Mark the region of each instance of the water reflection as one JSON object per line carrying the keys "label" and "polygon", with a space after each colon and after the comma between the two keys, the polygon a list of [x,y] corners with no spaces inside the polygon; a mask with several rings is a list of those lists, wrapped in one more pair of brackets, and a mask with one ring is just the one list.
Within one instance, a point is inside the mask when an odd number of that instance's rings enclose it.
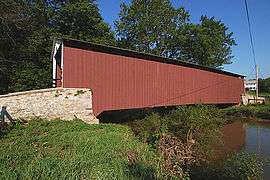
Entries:
{"label": "water reflection", "polygon": [[[244,151],[249,152],[255,153],[265,158],[269,159],[270,157],[270,123],[258,123],[256,124],[247,124],[246,129],[246,136],[245,145],[243,149]],[[270,179],[270,164],[267,164],[269,165],[265,167],[264,172],[264,179]]]}
{"label": "water reflection", "polygon": [[[270,157],[270,120],[269,122],[265,121],[267,122],[257,123],[247,123],[235,122],[231,124],[225,126],[223,130],[223,137],[224,143],[223,145],[218,147],[215,153],[219,156],[223,156],[231,152],[236,151],[243,151],[251,153],[255,153],[265,158],[269,159]],[[270,164],[267,164],[269,165],[265,167],[264,172],[264,179],[270,179]]]}

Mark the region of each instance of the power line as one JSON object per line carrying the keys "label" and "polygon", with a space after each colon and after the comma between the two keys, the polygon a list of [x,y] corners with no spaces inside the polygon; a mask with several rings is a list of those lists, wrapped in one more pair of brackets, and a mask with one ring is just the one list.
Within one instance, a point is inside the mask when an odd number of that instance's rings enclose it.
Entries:
{"label": "power line", "polygon": [[248,25],[249,29],[249,33],[251,45],[253,55],[253,59],[255,66],[257,65],[256,61],[255,54],[254,46],[252,33],[251,28],[250,18],[249,13],[247,0],[245,0],[245,6],[247,17]]}
{"label": "power line", "polygon": [[245,77],[249,78],[253,78],[254,73],[256,70],[254,66],[253,68],[250,69],[252,69],[248,75]]}
{"label": "power line", "polygon": [[267,78],[267,73],[260,71],[259,74],[262,78]]}

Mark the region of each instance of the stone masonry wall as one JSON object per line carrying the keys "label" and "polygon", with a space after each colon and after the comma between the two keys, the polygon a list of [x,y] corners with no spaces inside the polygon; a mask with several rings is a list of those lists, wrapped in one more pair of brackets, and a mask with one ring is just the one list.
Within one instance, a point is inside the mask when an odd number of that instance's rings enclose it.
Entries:
{"label": "stone masonry wall", "polygon": [[65,120],[72,120],[76,117],[88,123],[98,123],[98,121],[93,114],[92,105],[92,94],[91,90],[87,89],[67,88],[54,88],[50,89],[47,89],[28,91],[4,95],[0,95],[0,106],[7,106],[7,111],[13,119],[22,118],[38,117],[45,118],[50,119],[48,120],[59,118]]}

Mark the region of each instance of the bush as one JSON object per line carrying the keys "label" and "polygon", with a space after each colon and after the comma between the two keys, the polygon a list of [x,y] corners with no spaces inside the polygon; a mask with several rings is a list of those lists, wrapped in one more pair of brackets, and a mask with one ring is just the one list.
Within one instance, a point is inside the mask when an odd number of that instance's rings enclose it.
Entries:
{"label": "bush", "polygon": [[[153,113],[142,120],[138,120],[129,124],[136,135],[140,137],[141,140],[150,144],[152,148],[156,148],[165,160],[163,165],[167,171],[179,177],[185,176],[194,179],[249,179],[247,178],[255,179],[261,176],[263,164],[259,158],[254,155],[250,154],[241,153],[233,155],[228,158],[221,160],[216,160],[213,158],[213,147],[218,143],[223,143],[221,137],[222,133],[220,131],[221,127],[228,122],[224,118],[224,114],[228,110],[233,114],[240,110],[236,108],[228,108],[224,111],[212,106],[197,105],[195,106],[182,106],[177,108],[169,113],[162,116],[156,113]],[[245,112],[245,115],[252,115],[254,106],[252,106],[247,109],[241,109],[241,113]],[[266,112],[268,107],[264,107]]]}
{"label": "bush", "polygon": [[240,106],[227,108],[222,110],[225,116],[237,117],[242,118],[255,118],[270,119],[270,105],[250,105],[246,106]]}
{"label": "bush", "polygon": [[221,132],[218,130],[223,126],[223,121],[220,113],[218,109],[212,106],[200,105],[195,106],[183,106],[179,107],[174,111],[171,112],[166,118],[168,130],[172,134],[180,139],[185,143],[188,133],[190,130],[195,141],[194,147],[198,157],[199,156],[202,158],[207,159],[212,153],[211,147],[214,143],[218,143],[220,140]]}
{"label": "bush", "polygon": [[223,173],[224,178],[229,179],[260,179],[262,176],[264,164],[264,161],[261,159],[255,154],[241,153],[239,153],[234,155],[227,159],[224,163],[223,169]]}
{"label": "bush", "polygon": [[240,117],[244,117],[251,118],[255,117],[256,112],[255,111],[255,107],[253,106],[241,106],[239,107],[231,107],[224,110],[223,110],[225,114],[225,115],[229,116]]}
{"label": "bush", "polygon": [[221,117],[222,117],[220,111],[216,108],[212,106],[200,105],[194,106],[181,106],[177,108],[169,113],[161,117],[158,113],[153,113],[145,118],[144,119],[131,122],[129,124],[136,135],[140,137],[140,139],[152,145],[155,149],[157,141],[161,136],[161,134],[166,133],[170,134],[175,137],[179,138],[183,143],[187,143],[187,136],[189,131],[192,138],[196,141],[194,147],[197,155],[204,159],[209,158],[212,152],[211,147],[214,143],[219,142],[221,133],[220,133],[219,129],[224,123]]}
{"label": "bush", "polygon": [[[269,112],[269,106],[251,106],[233,107],[222,110],[212,106],[197,105],[195,106],[182,106],[177,108],[169,113],[162,116],[156,113],[153,113],[142,120],[138,120],[130,124],[133,130],[142,140],[151,144],[151,147],[157,148],[165,160],[163,165],[167,170],[169,172],[180,177],[190,174],[191,179],[258,179],[261,177],[263,170],[263,162],[254,154],[241,153],[232,155],[227,158],[220,160],[216,160],[213,158],[213,144],[222,143],[221,138],[222,133],[220,131],[221,127],[228,122],[224,118],[224,114],[229,115],[236,115],[250,117],[258,116],[259,113],[265,112]],[[189,142],[194,140],[194,144]],[[190,158],[190,162],[186,160]]]}
{"label": "bush", "polygon": [[143,119],[134,121],[129,123],[129,125],[132,129],[135,135],[139,137],[143,142],[147,142],[152,148],[156,148],[156,144],[159,139],[161,134],[167,132],[167,127],[166,127],[163,119],[159,114],[155,113],[152,113]]}

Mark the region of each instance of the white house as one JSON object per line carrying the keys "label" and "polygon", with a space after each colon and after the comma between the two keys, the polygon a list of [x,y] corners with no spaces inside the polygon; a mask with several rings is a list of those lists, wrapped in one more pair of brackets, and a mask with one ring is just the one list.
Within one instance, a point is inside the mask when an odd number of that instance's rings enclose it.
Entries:
{"label": "white house", "polygon": [[244,81],[244,85],[245,89],[252,91],[256,91],[257,87],[256,84],[256,80],[252,79],[250,80],[246,80]]}

